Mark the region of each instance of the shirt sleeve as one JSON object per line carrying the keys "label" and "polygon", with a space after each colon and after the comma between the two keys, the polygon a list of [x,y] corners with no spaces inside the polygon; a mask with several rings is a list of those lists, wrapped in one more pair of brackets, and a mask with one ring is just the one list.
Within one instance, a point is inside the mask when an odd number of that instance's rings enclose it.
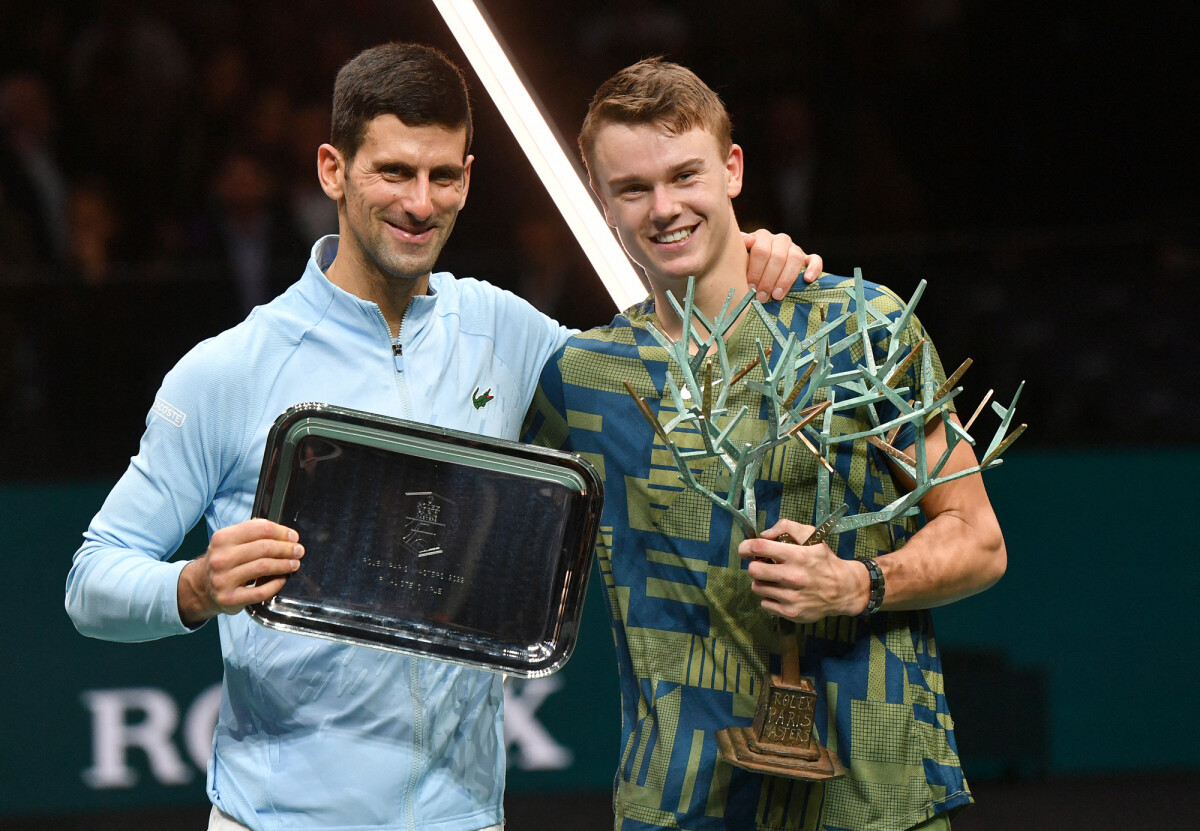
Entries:
{"label": "shirt sleeve", "polygon": [[555,449],[570,450],[569,431],[566,415],[565,396],[560,366],[563,349],[559,349],[543,368],[538,386],[526,416],[522,432],[522,442]]}
{"label": "shirt sleeve", "polygon": [[204,517],[226,472],[232,467],[241,432],[218,400],[211,374],[202,372],[195,350],[167,375],[150,411],[138,451],[85,532],[83,544],[76,553],[66,581],[65,607],[77,629],[84,635],[108,640],[129,642],[144,641],[192,631],[180,620],[177,602],[177,583],[185,561],[168,562],[188,532]]}

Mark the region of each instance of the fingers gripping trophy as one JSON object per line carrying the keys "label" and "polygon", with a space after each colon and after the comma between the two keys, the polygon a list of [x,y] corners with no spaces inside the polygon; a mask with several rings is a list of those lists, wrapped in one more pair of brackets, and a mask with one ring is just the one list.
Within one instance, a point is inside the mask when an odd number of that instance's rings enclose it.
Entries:
{"label": "fingers gripping trophy", "polygon": [[[650,332],[670,356],[664,395],[673,400],[676,413],[663,423],[627,381],[625,387],[672,456],[683,483],[729,513],[748,539],[759,536],[755,486],[765,461],[780,447],[794,442],[816,458],[815,531],[800,544],[813,546],[831,535],[915,514],[922,496],[938,484],[995,467],[1026,426],[1009,431],[1023,382],[1008,407],[990,403],[1000,423],[976,466],[942,473],[958,442],[978,447],[969,430],[992,398],[989,391],[965,425],[949,418],[952,402],[962,391],[958,383],[972,362],[968,359],[940,386],[934,386],[932,347],[924,340],[909,346],[901,337],[926,286],[923,280],[899,313],[888,317],[867,302],[861,271],[857,269],[841,311],[823,322],[803,340],[780,326],[750,293],[735,304],[732,291],[716,318],[709,320],[694,304],[694,282],[690,281],[682,307],[672,294],[666,295],[682,323],[682,336],[674,341],[652,326]],[[751,726],[730,726],[716,733],[721,759],[751,771],[807,780],[833,779],[845,774],[836,756],[821,744],[814,728],[817,693],[812,679],[803,675],[795,622],[778,617],[781,672],[765,679]],[[864,440],[886,455],[892,467],[907,476],[913,486],[880,510],[850,515],[846,504],[831,506],[833,467],[830,460],[838,446]],[[771,334],[771,342],[756,341],[758,356],[742,367],[730,365],[725,339],[749,306]],[[764,397],[766,430],[752,442],[738,428],[748,412],[744,405],[733,413],[727,403],[740,384]],[[939,417],[946,448],[936,459],[927,455],[925,427]],[[838,414],[866,411],[868,429],[847,433],[837,431]],[[893,446],[898,433],[910,424],[915,441],[908,454]],[[832,360],[848,349],[862,356],[851,362]],[[717,464],[725,476],[697,475]],[[677,431],[689,434],[686,443],[672,438]],[[915,390],[906,384],[912,377],[922,379]]]}

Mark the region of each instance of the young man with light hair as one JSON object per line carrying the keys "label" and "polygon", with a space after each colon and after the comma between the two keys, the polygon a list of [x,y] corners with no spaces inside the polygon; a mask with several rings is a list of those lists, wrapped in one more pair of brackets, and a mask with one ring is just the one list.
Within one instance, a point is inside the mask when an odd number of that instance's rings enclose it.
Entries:
{"label": "young man with light hair", "polygon": [[[816,460],[795,441],[781,448],[754,485],[763,536],[745,540],[729,515],[680,483],[671,454],[623,387],[629,382],[663,424],[676,414],[667,386],[668,357],[648,326],[677,339],[683,328],[665,295],[682,299],[693,276],[696,307],[713,320],[730,294],[743,295],[746,258],[732,203],[742,187],[744,151],[732,141],[729,117],[719,97],[688,69],[656,58],[625,68],[602,85],[592,102],[579,139],[592,186],[628,254],[645,270],[654,294],[604,327],[572,337],[547,366],[527,424],[526,439],[580,452],[603,471],[606,496],[598,557],[609,601],[622,693],[622,734],[614,804],[619,831],[666,828],[777,831],[890,831],[947,829],[951,815],[972,801],[958,759],[929,609],[981,591],[999,579],[1006,567],[1003,538],[978,474],[938,486],[922,498],[923,526],[910,518],[847,531],[811,547],[780,542],[775,537],[807,538],[816,500]],[[747,772],[717,759],[716,732],[730,725],[750,725],[764,678],[780,669],[779,615],[797,622],[802,673],[813,679],[817,692],[816,733],[849,774],[822,784]],[[897,497],[906,484],[864,439],[835,449],[832,503],[847,502],[852,513],[873,512]],[[803,338],[851,303],[842,278],[827,275],[765,306],[781,327]],[[727,339],[730,365],[747,366],[771,337],[759,316],[747,312]],[[748,409],[733,438],[756,443],[765,431],[763,397],[743,384],[729,395],[730,412]],[[866,301],[893,318],[903,305],[889,289],[867,283]],[[926,449],[933,459],[946,446],[937,423],[926,426]],[[972,450],[960,442],[945,473],[974,465]],[[928,336],[914,319],[900,334],[908,350]],[[886,593],[873,601],[869,559],[882,571]],[[862,430],[867,416],[846,414],[840,433]],[[863,359],[847,350],[834,358],[837,371]],[[715,462],[696,474],[714,488],[719,474]],[[911,426],[894,440],[901,449],[914,443]],[[919,367],[909,370],[908,387],[920,388]],[[945,379],[936,352],[932,367],[937,384]]]}

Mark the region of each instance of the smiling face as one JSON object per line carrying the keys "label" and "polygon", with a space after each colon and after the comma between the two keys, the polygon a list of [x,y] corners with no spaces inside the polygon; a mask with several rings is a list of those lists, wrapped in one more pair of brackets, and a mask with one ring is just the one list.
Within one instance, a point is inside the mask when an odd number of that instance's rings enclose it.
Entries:
{"label": "smiling face", "polygon": [[327,194],[338,201],[340,232],[338,259],[345,258],[354,268],[338,273],[344,280],[350,273],[354,282],[391,284],[396,281],[426,281],[466,200],[473,157],[466,156],[467,128],[453,129],[435,125],[410,127],[392,114],[373,118],[355,155],[347,161],[332,145],[322,145],[319,156],[320,179]]}
{"label": "smiling face", "polygon": [[735,272],[744,281],[744,270],[738,258],[744,257],[745,249],[730,201],[740,192],[742,179],[742,150],[735,144],[724,154],[718,141],[709,131],[697,127],[677,135],[655,123],[605,123],[596,132],[590,167],[592,182],[604,208],[605,215],[630,257],[645,269],[656,291],[670,290],[681,297],[688,277],[694,275],[699,283],[720,279],[728,272]]}

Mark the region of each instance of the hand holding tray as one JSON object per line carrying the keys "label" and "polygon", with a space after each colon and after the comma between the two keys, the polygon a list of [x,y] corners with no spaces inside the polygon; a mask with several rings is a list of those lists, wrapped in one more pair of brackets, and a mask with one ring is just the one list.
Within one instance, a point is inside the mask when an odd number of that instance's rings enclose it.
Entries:
{"label": "hand holding tray", "polygon": [[393,650],[524,677],[548,675],[564,665],[574,647],[602,504],[602,483],[593,467],[577,455],[319,404],[294,406],[279,417],[269,435],[253,513],[296,529],[306,552],[302,564],[275,598],[247,609],[253,618],[266,626],[365,646]]}

